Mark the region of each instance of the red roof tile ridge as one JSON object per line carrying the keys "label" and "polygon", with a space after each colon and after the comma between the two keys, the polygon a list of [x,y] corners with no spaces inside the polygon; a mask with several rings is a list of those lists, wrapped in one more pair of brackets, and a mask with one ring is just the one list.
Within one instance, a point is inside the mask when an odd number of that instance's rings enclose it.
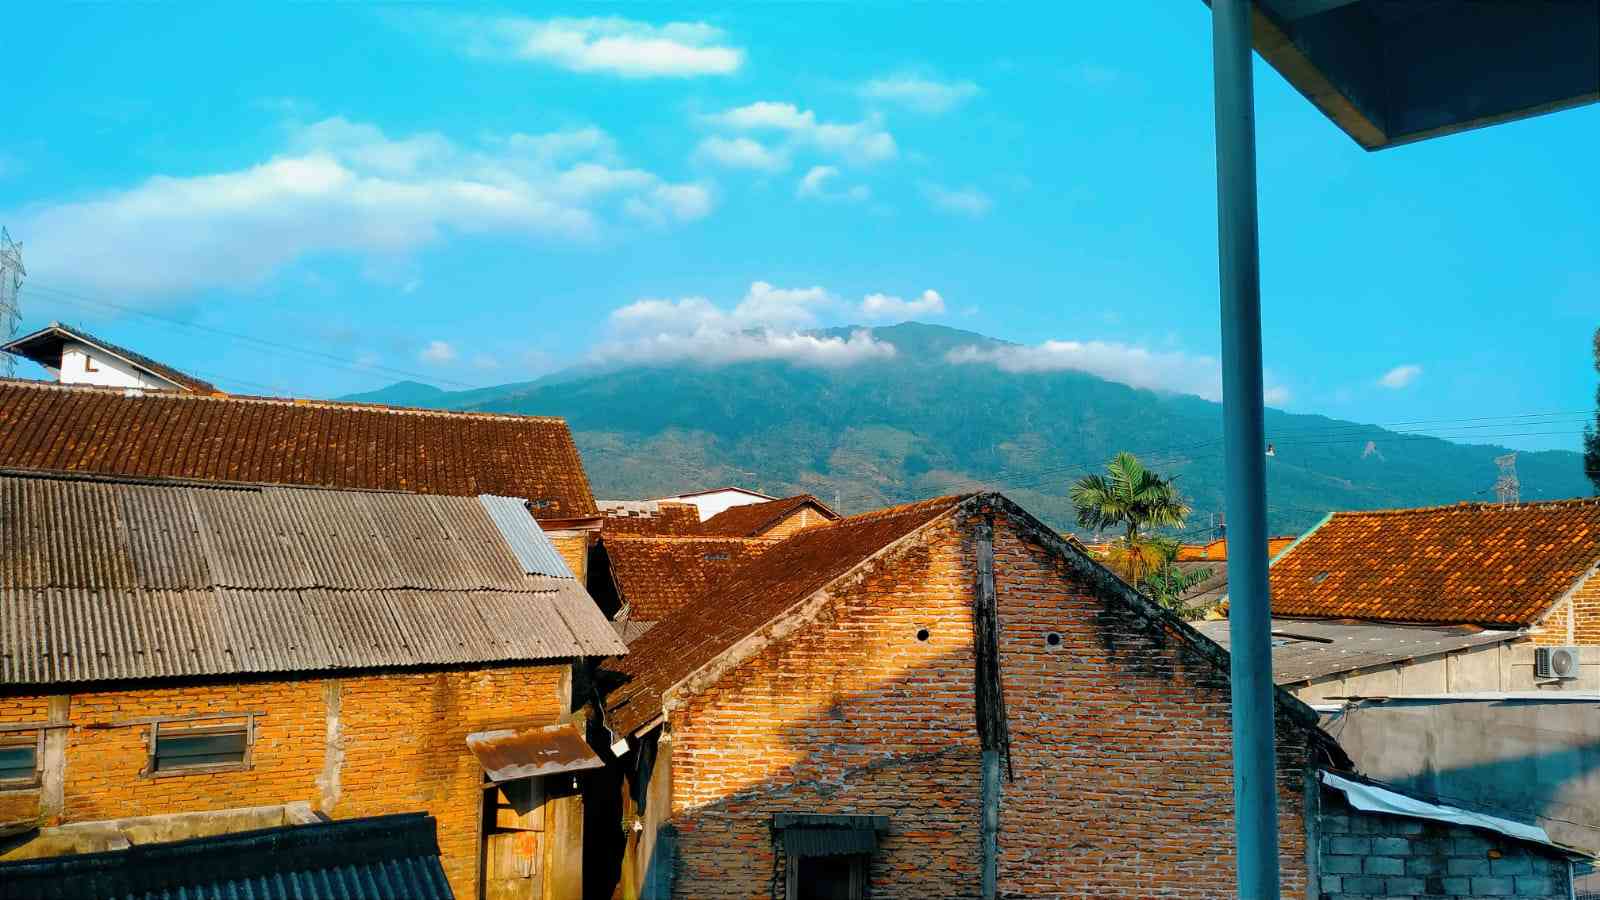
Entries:
{"label": "red roof tile ridge", "polygon": [[681,543],[685,544],[700,543],[742,543],[757,546],[767,546],[775,542],[771,539],[753,538],[725,535],[619,533],[606,536],[605,541],[639,542],[637,543],[656,542],[668,544]]}
{"label": "red roof tile ridge", "polygon": [[1590,506],[1600,507],[1600,496],[1551,499],[1521,502],[1516,504],[1507,504],[1496,501],[1459,501],[1455,503],[1418,507],[1387,508],[1367,510],[1336,510],[1329,514],[1334,517],[1344,518],[1366,516],[1397,516],[1431,514],[1443,512],[1492,511],[1508,512],[1531,510],[1557,509]]}
{"label": "red roof tile ridge", "polygon": [[[166,399],[178,398],[197,401],[239,402],[337,409],[458,418],[474,418],[519,421],[537,421],[566,425],[564,417],[504,413],[470,410],[452,410],[295,397],[281,397],[227,393],[192,393],[165,391],[153,391],[149,394]],[[0,383],[21,387],[68,392],[101,393],[121,395],[145,390],[137,388],[81,384],[63,384],[35,379],[0,377]]]}
{"label": "red roof tile ridge", "polygon": [[952,506],[978,495],[978,491],[969,493],[948,495],[871,510],[827,522],[813,528],[833,528],[923,511],[946,506]]}

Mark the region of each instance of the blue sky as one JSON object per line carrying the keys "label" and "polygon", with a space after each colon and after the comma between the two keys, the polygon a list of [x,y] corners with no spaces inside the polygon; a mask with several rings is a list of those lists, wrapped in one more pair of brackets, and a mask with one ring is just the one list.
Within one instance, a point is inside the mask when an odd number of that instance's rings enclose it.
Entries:
{"label": "blue sky", "polygon": [[[881,352],[867,339],[826,344],[796,333],[812,326],[926,319],[1025,344],[1010,356],[964,360],[1022,370],[1079,367],[1148,387],[1216,394],[1215,210],[1208,15],[1203,4],[1151,1],[1106,5],[589,5],[530,9],[402,6],[31,6],[12,12],[10,33],[53,37],[9,44],[8,139],[0,149],[0,220],[25,247],[24,329],[62,318],[237,390],[324,396],[377,387],[410,372],[447,387],[519,381],[583,360],[785,356],[812,365],[845,365]],[[1359,149],[1262,64],[1257,67],[1266,365],[1275,406],[1381,423],[1563,413],[1464,432],[1527,448],[1576,447],[1580,415],[1593,401],[1587,337],[1600,320],[1600,221],[1591,156],[1600,139],[1600,108],[1590,107],[1371,155]],[[220,330],[337,357],[343,366],[217,334]]]}

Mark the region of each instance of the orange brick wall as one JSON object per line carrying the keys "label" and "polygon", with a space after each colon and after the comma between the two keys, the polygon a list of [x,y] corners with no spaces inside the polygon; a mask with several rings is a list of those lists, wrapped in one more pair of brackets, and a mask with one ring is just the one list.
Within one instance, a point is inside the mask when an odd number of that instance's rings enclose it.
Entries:
{"label": "orange brick wall", "polygon": [[763,538],[775,539],[786,538],[804,528],[822,524],[828,520],[809,506],[804,506],[782,519],[775,525],[759,535]]}
{"label": "orange brick wall", "polygon": [[[769,823],[776,812],[882,814],[892,819],[871,870],[872,896],[879,898],[973,897],[980,860],[980,752],[974,727],[971,540],[968,528],[946,520],[900,556],[874,564],[866,580],[838,591],[814,623],[767,647],[671,713],[673,821],[680,834],[676,896],[700,898],[767,896],[776,870]],[[1129,614],[1110,611],[1000,523],[996,535],[1004,687],[1012,731],[1016,782],[1002,782],[1000,892],[1021,896],[1214,896],[1232,894],[1231,764],[1226,674],[1170,635],[1153,637]],[[1284,724],[1281,798],[1286,896],[1305,896],[1303,805],[1304,733]],[[1066,634],[1063,650],[1045,653],[1042,639],[1051,629]]]}
{"label": "orange brick wall", "polygon": [[[1228,674],[1173,633],[1151,633],[1141,617],[1095,598],[1043,550],[1026,542],[1001,519],[994,527],[1003,688],[1010,726],[1015,781],[1002,781],[999,890],[1002,895],[1037,897],[1210,897],[1231,895],[1234,889],[1231,750]],[[1304,816],[1305,731],[1279,716],[1280,836],[1284,897],[1305,896],[1307,871]],[[1063,636],[1058,648],[1050,649],[1046,636],[1053,631]]]}
{"label": "orange brick wall", "polygon": [[1572,616],[1575,598],[1568,598],[1559,602],[1547,613],[1546,617],[1529,629],[1530,640],[1533,644],[1541,646],[1561,646],[1570,644],[1568,623]]}
{"label": "orange brick wall", "polygon": [[1572,596],[1572,612],[1574,624],[1574,645],[1600,645],[1600,574],[1591,573]]}
{"label": "orange brick wall", "polygon": [[556,549],[581,584],[587,584],[587,566],[590,542],[590,534],[585,531],[560,531],[547,533]]}
{"label": "orange brick wall", "polygon": [[[948,896],[953,884],[967,885],[978,862],[979,747],[972,727],[970,588],[959,542],[948,532],[943,539],[915,547],[892,565],[878,566],[863,583],[840,592],[819,621],[764,649],[672,715],[672,804],[682,863],[674,892],[685,899],[768,896],[775,863],[769,827],[774,812],[785,811],[890,815],[894,824],[871,871],[874,898],[922,898]],[[915,638],[919,628],[929,629],[926,643]],[[970,884],[956,894],[971,895]]]}
{"label": "orange brick wall", "polygon": [[[560,714],[559,684],[564,666],[544,665],[465,671],[371,675],[339,679],[341,760],[337,801],[325,806],[322,785],[328,746],[328,681],[316,678],[225,684],[144,687],[76,693],[71,698],[62,823],[306,801],[337,819],[418,810],[435,815],[445,870],[458,897],[474,897],[481,770],[464,745],[467,733],[516,721],[554,722]],[[99,729],[82,726],[155,716],[260,710],[250,771],[140,778],[147,756],[148,725]],[[0,698],[0,721],[43,721],[43,697]],[[32,805],[24,814],[37,813],[39,791],[0,793],[5,810]]]}

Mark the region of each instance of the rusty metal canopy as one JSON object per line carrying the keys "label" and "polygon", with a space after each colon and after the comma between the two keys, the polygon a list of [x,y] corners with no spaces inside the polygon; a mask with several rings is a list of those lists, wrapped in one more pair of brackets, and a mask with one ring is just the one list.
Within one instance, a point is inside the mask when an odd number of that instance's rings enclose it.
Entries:
{"label": "rusty metal canopy", "polygon": [[492,781],[497,783],[532,777],[540,777],[603,767],[604,763],[589,746],[575,724],[568,723],[534,728],[493,730],[469,734],[466,739],[468,747]]}
{"label": "rusty metal canopy", "polygon": [[1363,147],[1374,150],[1491,125],[1600,100],[1600,0],[1254,0],[1253,43],[1257,52],[1296,88]]}

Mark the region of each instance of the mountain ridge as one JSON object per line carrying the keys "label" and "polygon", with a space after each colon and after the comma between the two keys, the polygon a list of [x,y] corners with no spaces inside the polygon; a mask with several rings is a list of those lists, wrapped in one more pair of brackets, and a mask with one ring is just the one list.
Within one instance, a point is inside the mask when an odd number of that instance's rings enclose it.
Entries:
{"label": "mountain ridge", "polygon": [[[1116,450],[1133,450],[1152,468],[1174,476],[1195,507],[1188,532],[1205,535],[1222,508],[1220,405],[1196,396],[1135,388],[1078,371],[1005,372],[991,365],[952,365],[945,355],[963,346],[1005,346],[1007,342],[943,326],[911,322],[864,330],[897,348],[893,357],[830,370],[771,360],[718,365],[675,363],[566,370],[537,380],[468,391],[446,391],[411,381],[339,399],[565,417],[572,428],[598,497],[657,497],[732,482],[777,495],[810,491],[846,512],[979,487],[1000,489],[1059,528],[1075,522],[1066,487],[1078,476],[1099,469]],[[1373,425],[1268,408],[1266,425],[1277,454],[1269,460],[1269,523],[1274,532],[1301,532],[1332,509],[1371,509],[1493,499],[1494,457],[1510,451],[1496,445],[1462,444]],[[1518,463],[1527,500],[1588,494],[1579,454],[1568,451],[1519,452]],[[849,336],[861,325],[816,331],[820,336]]]}

